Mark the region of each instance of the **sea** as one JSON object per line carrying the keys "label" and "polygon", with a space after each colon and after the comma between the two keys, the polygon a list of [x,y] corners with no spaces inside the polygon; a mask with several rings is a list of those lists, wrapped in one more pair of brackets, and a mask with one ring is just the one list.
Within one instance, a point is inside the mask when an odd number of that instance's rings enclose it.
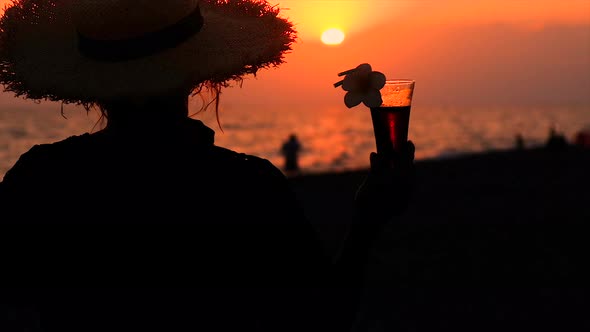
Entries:
{"label": "sea", "polygon": [[[295,134],[303,147],[299,159],[302,172],[310,174],[365,169],[369,166],[369,154],[376,149],[369,109],[361,106],[351,109],[339,106],[295,106],[266,108],[261,104],[248,107],[220,109],[218,123],[214,111],[196,112],[191,109],[191,116],[202,121],[216,131],[216,144],[233,150],[263,157],[282,169],[284,160],[280,150],[281,145],[291,134]],[[416,160],[451,158],[460,155],[515,148],[517,134],[524,138],[525,147],[537,147],[546,143],[551,127],[572,142],[576,133],[590,127],[590,105],[572,106],[511,106],[493,107],[471,106],[414,106],[411,111],[409,137],[416,145]],[[22,154],[36,144],[51,143],[74,135],[101,130],[98,111],[88,112],[80,107],[55,105],[46,108],[41,104],[32,104],[26,107],[0,106],[0,180]]]}

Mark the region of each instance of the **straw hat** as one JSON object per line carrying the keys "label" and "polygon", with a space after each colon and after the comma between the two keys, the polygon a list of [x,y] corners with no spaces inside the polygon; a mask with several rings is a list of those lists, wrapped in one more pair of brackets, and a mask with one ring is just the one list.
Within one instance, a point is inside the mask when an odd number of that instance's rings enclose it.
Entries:
{"label": "straw hat", "polygon": [[266,0],[61,0],[15,0],[6,9],[0,21],[0,82],[6,90],[29,99],[60,101],[67,103],[91,104],[124,96],[144,96],[181,88],[192,90],[210,85],[227,86],[248,74],[255,74],[260,68],[275,67],[284,62],[284,54],[290,50],[296,34],[291,21],[280,16],[279,9],[268,4]]}

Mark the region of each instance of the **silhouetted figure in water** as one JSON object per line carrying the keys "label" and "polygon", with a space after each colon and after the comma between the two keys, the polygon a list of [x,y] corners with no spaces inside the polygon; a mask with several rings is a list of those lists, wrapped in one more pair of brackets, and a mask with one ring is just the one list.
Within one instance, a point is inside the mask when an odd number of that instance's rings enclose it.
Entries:
{"label": "silhouetted figure in water", "polygon": [[291,134],[287,140],[282,144],[281,148],[281,152],[284,158],[284,171],[289,175],[298,174],[300,170],[299,161],[299,154],[302,148],[302,146],[300,142],[295,134]]}
{"label": "silhouetted figure in water", "polygon": [[276,16],[278,9],[262,1],[89,1],[63,2],[59,1],[23,0],[11,4],[0,21],[0,80],[8,91],[33,100],[52,100],[99,108],[107,123],[102,130],[70,137],[52,144],[36,145],[22,155],[0,182],[0,250],[3,254],[2,275],[6,285],[23,285],[24,289],[0,289],[0,307],[27,313],[44,332],[119,331],[344,331],[354,315],[370,246],[384,225],[405,210],[412,183],[414,147],[409,141],[402,153],[390,156],[370,154],[371,170],[356,194],[353,222],[338,256],[328,256],[313,224],[308,220],[286,176],[268,160],[215,145],[214,130],[189,117],[189,97],[202,92],[204,98],[213,94],[213,106],[221,90],[234,80],[280,62],[296,37],[289,20]]}

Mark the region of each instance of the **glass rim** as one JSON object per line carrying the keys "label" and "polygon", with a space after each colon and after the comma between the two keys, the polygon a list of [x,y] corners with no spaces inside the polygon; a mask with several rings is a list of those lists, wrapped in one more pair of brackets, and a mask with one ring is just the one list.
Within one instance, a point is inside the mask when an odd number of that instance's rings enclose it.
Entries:
{"label": "glass rim", "polygon": [[415,80],[411,79],[386,79],[385,83],[388,84],[402,84],[415,83]]}

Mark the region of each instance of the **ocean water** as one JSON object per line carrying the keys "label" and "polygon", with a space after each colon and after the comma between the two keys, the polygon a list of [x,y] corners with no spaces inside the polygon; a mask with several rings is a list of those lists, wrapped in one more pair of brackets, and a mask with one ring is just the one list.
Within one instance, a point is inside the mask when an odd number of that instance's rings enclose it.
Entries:
{"label": "ocean water", "polygon": [[[360,169],[368,167],[369,154],[375,147],[369,110],[363,107],[349,109],[342,107],[310,107],[268,108],[254,106],[250,107],[220,109],[221,130],[212,111],[197,114],[192,117],[199,119],[216,131],[216,144],[238,151],[257,155],[268,159],[279,168],[284,164],[280,149],[283,141],[293,132],[297,135],[303,146],[299,161],[303,172],[312,173]],[[416,160],[444,158],[461,154],[514,148],[515,136],[519,132],[524,138],[526,147],[543,145],[548,136],[549,128],[553,126],[571,141],[576,132],[590,125],[590,106],[514,107],[427,107],[414,105],[411,113],[409,137],[416,145]],[[88,113],[80,108],[68,106],[62,111],[59,106],[32,105],[28,107],[13,108],[4,106],[0,109],[0,179],[17,160],[19,156],[35,144],[50,143],[71,136],[100,129],[97,112]]]}

